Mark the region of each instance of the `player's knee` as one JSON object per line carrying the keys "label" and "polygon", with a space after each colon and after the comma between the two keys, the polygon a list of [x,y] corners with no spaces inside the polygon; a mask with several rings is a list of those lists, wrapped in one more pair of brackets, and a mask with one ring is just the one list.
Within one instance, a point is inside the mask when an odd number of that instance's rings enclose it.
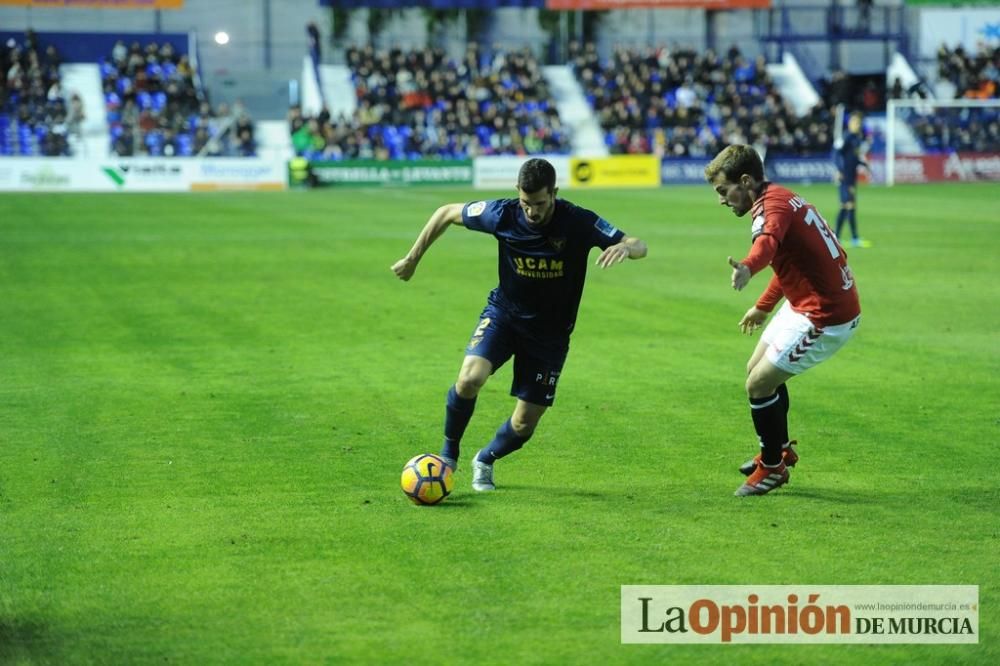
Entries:
{"label": "player's knee", "polygon": [[745,386],[748,397],[752,399],[757,398],[763,398],[773,395],[777,387],[772,385],[772,383],[764,379],[759,375],[751,373],[746,380]]}
{"label": "player's knee", "polygon": [[488,378],[487,374],[466,370],[464,367],[455,383],[455,389],[459,396],[467,399],[476,397]]}

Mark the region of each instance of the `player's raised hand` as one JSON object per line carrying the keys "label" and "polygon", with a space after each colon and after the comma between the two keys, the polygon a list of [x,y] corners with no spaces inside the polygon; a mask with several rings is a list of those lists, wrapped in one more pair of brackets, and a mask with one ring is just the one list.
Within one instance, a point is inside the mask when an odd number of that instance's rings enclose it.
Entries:
{"label": "player's raised hand", "polygon": [[733,270],[731,280],[732,287],[738,291],[743,289],[747,284],[751,277],[750,269],[745,265],[737,262],[730,256],[727,261]]}
{"label": "player's raised hand", "polygon": [[391,268],[398,278],[404,281],[408,281],[413,275],[417,266],[417,262],[408,255],[393,264]]}
{"label": "player's raised hand", "polygon": [[630,256],[630,251],[625,243],[618,243],[607,248],[601,253],[597,259],[596,264],[602,268],[607,268],[615,264],[621,263]]}

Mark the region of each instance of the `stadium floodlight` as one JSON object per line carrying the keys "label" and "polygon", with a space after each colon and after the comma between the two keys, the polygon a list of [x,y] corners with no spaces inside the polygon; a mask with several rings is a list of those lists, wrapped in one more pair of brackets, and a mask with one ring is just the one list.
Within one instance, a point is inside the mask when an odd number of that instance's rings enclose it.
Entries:
{"label": "stadium floodlight", "polygon": [[223,46],[229,43],[230,37],[228,33],[224,31],[217,31],[214,36],[214,40],[218,45]]}
{"label": "stadium floodlight", "polygon": [[884,178],[885,184],[891,186],[898,182],[927,182],[945,180],[1000,180],[1000,139],[989,127],[1000,121],[1000,100],[961,99],[947,100],[917,99],[893,99],[887,101]]}

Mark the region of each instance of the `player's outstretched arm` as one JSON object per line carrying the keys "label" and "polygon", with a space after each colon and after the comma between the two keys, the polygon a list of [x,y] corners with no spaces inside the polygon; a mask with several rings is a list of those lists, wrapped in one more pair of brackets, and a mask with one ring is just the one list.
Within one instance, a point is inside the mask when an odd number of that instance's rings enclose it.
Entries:
{"label": "player's outstretched arm", "polygon": [[622,241],[605,249],[598,258],[596,264],[602,268],[606,268],[618,263],[620,263],[626,259],[639,259],[646,256],[648,249],[646,243],[640,239],[636,237],[625,236]]}
{"label": "player's outstretched arm", "polygon": [[450,224],[461,224],[464,204],[456,203],[441,206],[433,213],[407,254],[392,265],[391,269],[400,280],[408,281],[413,275],[419,262],[426,251],[447,229]]}

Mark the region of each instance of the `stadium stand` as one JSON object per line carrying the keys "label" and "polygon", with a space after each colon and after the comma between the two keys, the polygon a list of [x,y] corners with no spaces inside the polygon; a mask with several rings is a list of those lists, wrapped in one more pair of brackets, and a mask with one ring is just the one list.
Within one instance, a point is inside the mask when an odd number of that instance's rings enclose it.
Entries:
{"label": "stadium stand", "polygon": [[144,155],[157,156],[191,156],[201,154],[213,156],[253,156],[255,152],[253,123],[244,109],[236,104],[232,109],[224,104],[214,107],[209,103],[207,92],[199,88],[195,70],[186,54],[177,53],[169,42],[140,44],[137,40],[126,46],[124,40],[118,40],[111,53],[101,64],[101,78],[113,153],[120,156]]}
{"label": "stadium stand", "polygon": [[355,158],[395,159],[436,158],[464,158],[479,155],[516,155],[570,152],[570,138],[550,100],[550,95],[536,59],[529,50],[487,52],[472,42],[460,61],[450,60],[441,49],[400,50],[375,50],[369,47],[348,49],[346,55],[359,105],[350,117],[333,117],[325,107],[316,117],[304,117],[299,107],[291,108],[288,118],[295,153],[309,158],[333,160]]}
{"label": "stadium stand", "polygon": [[40,44],[34,32],[28,29],[21,41],[10,38],[0,48],[0,155],[39,156],[57,156],[70,154],[68,135],[72,121],[61,84],[60,71],[61,58],[55,46]]}
{"label": "stadium stand", "polygon": [[[953,151],[979,153],[1000,153],[1000,106],[943,108],[937,107],[931,112],[934,102],[927,85],[922,82],[906,88],[897,79],[890,88],[889,97],[896,99],[923,99],[928,101],[928,107],[917,106],[903,111],[902,116],[915,136],[921,152],[934,153]],[[937,80],[929,88],[938,94],[938,99],[997,100],[1000,89],[1000,48],[981,43],[976,54],[969,54],[960,44],[953,48],[943,44],[937,51]],[[876,149],[884,149],[884,136],[877,134],[874,143]]]}
{"label": "stadium stand", "polygon": [[709,49],[701,55],[690,49],[650,48],[643,50],[617,48],[609,62],[601,62],[594,44],[587,43],[571,54],[572,65],[605,132],[605,141],[611,153],[652,153],[677,157],[703,157],[712,155],[728,143],[749,143],[765,146],[776,154],[807,155],[828,152],[832,146],[831,113],[825,104],[819,103],[803,116],[798,116],[769,78],[763,56],[748,61],[735,46],[722,56]]}
{"label": "stadium stand", "polygon": [[954,87],[954,98],[989,99],[998,97],[998,84],[1000,84],[1000,46],[990,46],[985,43],[980,43],[978,51],[974,54],[968,54],[961,45],[951,48],[946,45],[940,46],[937,56],[939,81],[944,81]]}

